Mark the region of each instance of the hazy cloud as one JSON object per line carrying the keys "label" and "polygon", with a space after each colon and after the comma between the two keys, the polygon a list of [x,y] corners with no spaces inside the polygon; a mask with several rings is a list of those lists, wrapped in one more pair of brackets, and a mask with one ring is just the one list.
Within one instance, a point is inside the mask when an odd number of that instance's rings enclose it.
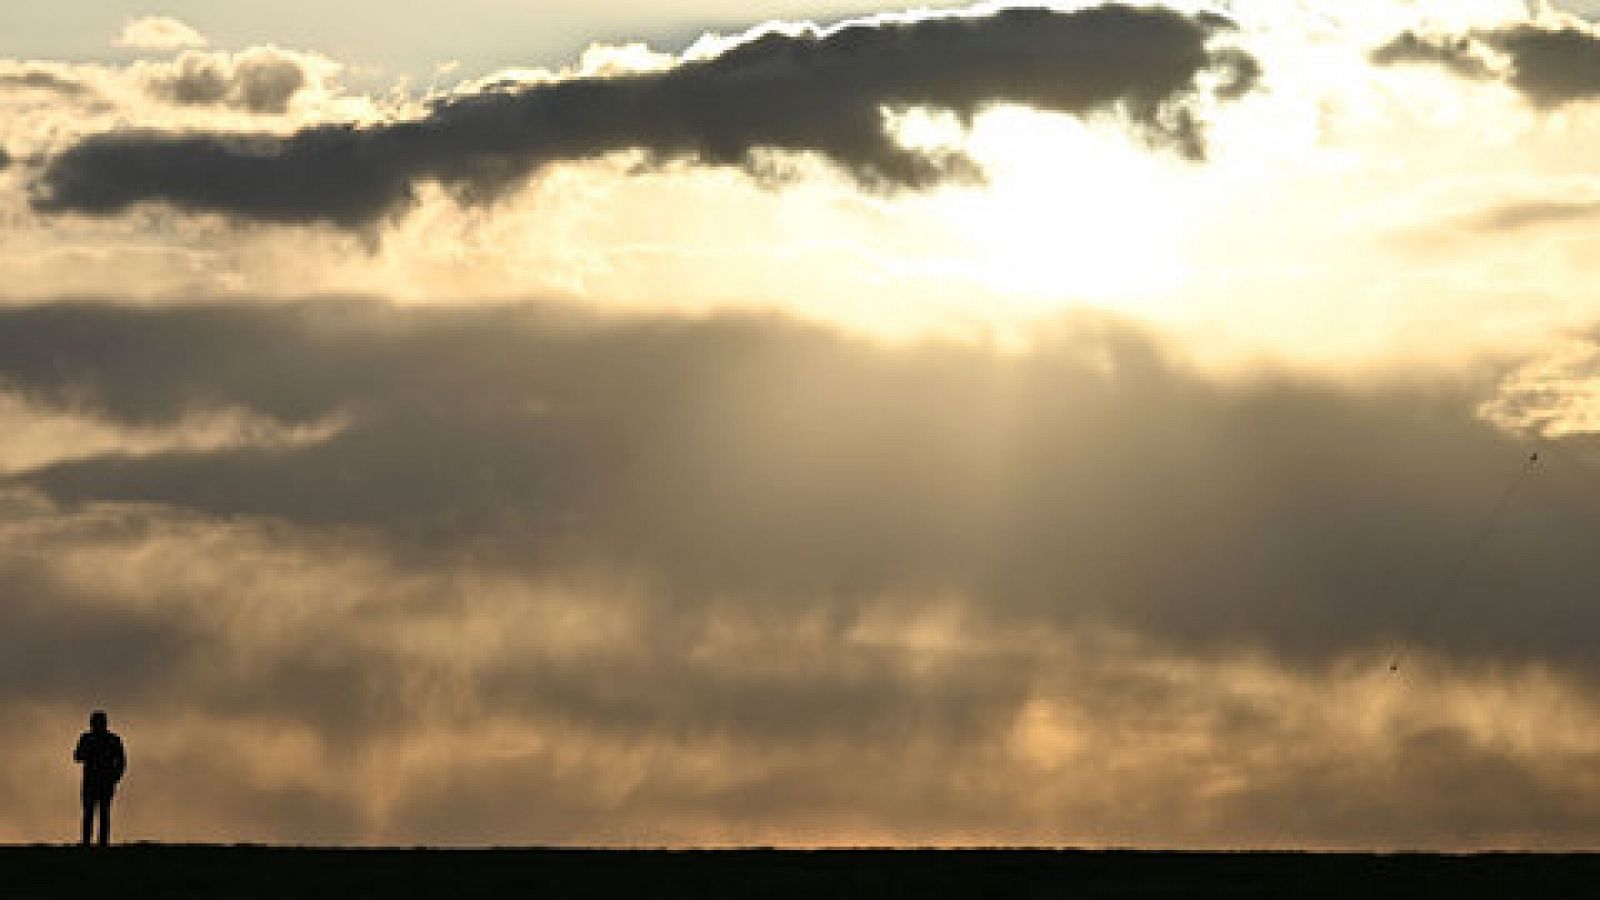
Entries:
{"label": "hazy cloud", "polygon": [[[354,527],[385,535],[402,555],[436,558],[470,550],[491,566],[550,573],[574,558],[602,560],[692,604],[733,596],[755,604],[944,591],[983,597],[991,614],[1054,621],[1102,621],[1204,646],[1243,640],[1301,660],[1327,659],[1406,634],[1411,608],[1525,451],[1511,435],[1475,412],[1493,384],[1343,388],[1270,379],[1225,389],[1168,361],[1156,343],[1131,331],[1071,334],[1017,360],[939,344],[893,353],[779,320],[723,318],[700,323],[643,320],[605,325],[558,311],[404,311],[364,304],[152,310],[60,306],[0,312],[0,374],[42,403],[64,395],[114,422],[176,422],[192,404],[235,407],[289,426],[339,417],[345,427],[312,443],[109,456],[43,465],[21,476],[63,503],[150,502],[221,516],[264,516],[312,527]],[[1475,579],[1476,617],[1436,623],[1425,639],[1494,656],[1588,660],[1572,628],[1545,628],[1597,576],[1574,508],[1535,506]],[[1580,497],[1591,491],[1571,469],[1558,488]],[[1516,548],[1537,546],[1538,569],[1522,569]],[[1495,598],[1520,583],[1517,611]]]}
{"label": "hazy cloud", "polygon": [[106,705],[134,752],[135,772],[122,791],[124,833],[142,839],[439,842],[1043,842],[1475,847],[1582,845],[1600,824],[1593,793],[1577,789],[1596,774],[1591,737],[1600,715],[1584,685],[1539,666],[1410,665],[1403,680],[1390,680],[1373,659],[1295,674],[1247,653],[1183,651],[1134,633],[996,620],[981,598],[953,594],[854,598],[846,608],[805,598],[767,609],[730,597],[716,606],[660,601],[599,570],[553,578],[486,573],[464,558],[433,568],[398,562],[350,535],[136,506],[93,505],[71,510],[12,491],[0,495],[0,610],[13,627],[0,637],[0,721],[16,730],[0,780],[10,835],[53,836],[73,773],[64,759],[84,708]]}
{"label": "hazy cloud", "polygon": [[[1085,318],[1021,353],[936,342],[892,348],[770,316],[600,318],[562,307],[407,309],[369,300],[141,307],[83,304],[0,310],[0,376],[36,408],[68,407],[103,424],[98,453],[22,467],[0,492],[1,721],[28,739],[10,751],[20,767],[56,774],[82,708],[110,705],[140,764],[127,796],[131,833],[169,838],[436,841],[1047,841],[1465,846],[1579,843],[1600,830],[1593,794],[1596,665],[1591,646],[1600,457],[1581,437],[1556,441],[1454,593],[1430,612],[1427,598],[1527,454],[1506,416],[1474,406],[1497,388],[1496,369],[1473,378],[1211,379],[1183,367],[1138,329]],[[220,407],[291,427],[338,417],[344,428],[307,442],[148,445],[136,457],[116,445]],[[18,835],[47,834],[61,794],[49,775],[0,783]],[[1384,663],[1400,644],[1412,646],[1398,684]]]}
{"label": "hazy cloud", "polygon": [[201,47],[209,43],[203,34],[181,21],[167,16],[146,16],[128,21],[113,41],[113,46],[145,50],[166,50]]}
{"label": "hazy cloud", "polygon": [[1581,435],[1600,435],[1600,346],[1591,340],[1572,338],[1523,363],[1504,378],[1493,397],[1485,401],[1480,410],[1485,418],[1507,428],[1551,439]]}
{"label": "hazy cloud", "polygon": [[682,160],[774,174],[761,149],[818,153],[868,187],[917,188],[978,175],[974,162],[956,151],[918,151],[901,146],[884,130],[883,108],[925,106],[951,110],[968,119],[990,104],[1013,103],[1080,115],[1119,110],[1143,135],[1195,159],[1204,153],[1198,114],[1188,105],[1206,74],[1220,78],[1219,97],[1235,97],[1251,89],[1259,74],[1256,62],[1241,50],[1216,47],[1213,39],[1233,26],[1221,16],[1110,5],[1068,12],[1009,8],[984,17],[946,16],[852,24],[832,30],[762,31],[708,59],[690,59],[666,71],[500,85],[440,100],[423,118],[368,126],[329,124],[309,127],[289,136],[112,132],[89,138],[54,158],[33,195],[38,209],[110,213],[147,200],[271,221],[323,221],[358,227],[408,205],[417,181],[436,180],[475,198],[492,197],[549,163],[638,148],[655,163]]}
{"label": "hazy cloud", "polygon": [[1472,224],[1478,229],[1492,231],[1509,231],[1548,225],[1557,225],[1590,219],[1600,214],[1600,201],[1539,201],[1506,204],[1475,217]]}
{"label": "hazy cloud", "polygon": [[196,410],[178,421],[160,426],[128,426],[106,421],[92,413],[70,408],[41,409],[23,398],[0,389],[0,429],[8,438],[0,447],[0,475],[35,469],[50,462],[114,455],[129,457],[186,450],[205,451],[228,446],[280,447],[322,441],[338,431],[340,425],[335,419],[310,426],[285,427],[274,421],[233,409]]}

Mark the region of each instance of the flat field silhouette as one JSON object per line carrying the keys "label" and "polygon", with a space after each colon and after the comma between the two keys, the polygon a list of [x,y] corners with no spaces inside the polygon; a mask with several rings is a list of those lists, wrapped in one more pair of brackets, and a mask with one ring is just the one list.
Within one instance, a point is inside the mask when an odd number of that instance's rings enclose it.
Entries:
{"label": "flat field silhouette", "polygon": [[1193,853],[1053,850],[815,850],[357,849],[138,844],[101,850],[50,846],[0,847],[0,880],[10,897],[62,900],[81,898],[361,898],[367,900],[444,897],[648,898],[1044,898],[1048,897],[1183,898],[1293,897],[1300,898],[1476,898],[1590,897],[1600,892],[1600,856],[1507,854],[1454,856],[1418,854]]}

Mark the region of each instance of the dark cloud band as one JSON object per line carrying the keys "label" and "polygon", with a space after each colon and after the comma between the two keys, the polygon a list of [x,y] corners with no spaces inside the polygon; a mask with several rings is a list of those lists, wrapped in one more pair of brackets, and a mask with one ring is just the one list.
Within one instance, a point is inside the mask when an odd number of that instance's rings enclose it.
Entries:
{"label": "dark cloud band", "polygon": [[[1412,611],[1526,450],[1475,412],[1487,385],[1340,385],[1274,379],[1222,386],[1171,363],[1148,335],[1110,325],[1070,332],[1014,359],[971,348],[932,345],[891,351],[783,320],[733,317],[602,322],[562,309],[399,310],[382,304],[323,304],[147,309],[56,306],[0,313],[0,379],[43,404],[73,404],[127,424],[160,427],[206,407],[240,408],[284,422],[312,422],[340,414],[349,425],[317,444],[90,458],[40,467],[21,478],[61,504],[146,503],[212,516],[361,531],[414,563],[469,552],[489,569],[558,574],[585,562],[636,575],[679,608],[726,601],[769,610],[800,603],[845,609],[879,596],[970,595],[998,619],[1073,623],[1103,619],[1181,643],[1255,642],[1304,661],[1357,652],[1415,624]],[[1434,619],[1425,638],[1473,654],[1590,660],[1571,606],[1599,576],[1586,509],[1600,508],[1600,482],[1550,462],[1473,569],[1459,605],[1472,611]]]}
{"label": "dark cloud band", "polygon": [[1600,96],[1600,36],[1592,30],[1577,26],[1554,28],[1523,23],[1502,28],[1477,31],[1464,36],[1430,35],[1406,31],[1373,51],[1372,58],[1378,64],[1422,63],[1439,65],[1458,76],[1477,79],[1493,78],[1494,71],[1487,61],[1495,54],[1504,55],[1510,62],[1507,80],[1536,106],[1551,107]]}
{"label": "dark cloud band", "polygon": [[1233,97],[1251,89],[1259,75],[1257,62],[1240,50],[1216,46],[1214,39],[1233,25],[1225,18],[1111,4],[1084,10],[1008,9],[983,18],[953,17],[853,25],[832,31],[764,32],[710,59],[687,62],[665,72],[489,88],[439,102],[425,118],[375,126],[321,125],[284,137],[129,131],[93,136],[53,159],[34,189],[34,206],[44,210],[110,214],[146,200],[276,222],[328,222],[355,228],[407,206],[419,181],[437,180],[475,199],[491,198],[545,165],[638,148],[654,163],[679,160],[760,171],[754,152],[762,148],[819,154],[869,188],[919,188],[979,174],[972,160],[955,152],[931,153],[901,147],[884,129],[882,109],[924,106],[950,110],[967,119],[991,104],[1014,103],[1073,115],[1119,110],[1145,138],[1196,159],[1204,153],[1201,126],[1187,100],[1198,94],[1204,74],[1219,78],[1218,96]]}

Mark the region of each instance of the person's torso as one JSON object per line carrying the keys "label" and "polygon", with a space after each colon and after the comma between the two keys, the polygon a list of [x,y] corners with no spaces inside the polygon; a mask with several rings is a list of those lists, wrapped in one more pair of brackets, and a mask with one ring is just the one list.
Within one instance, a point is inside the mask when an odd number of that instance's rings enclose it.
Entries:
{"label": "person's torso", "polygon": [[84,734],[80,740],[81,754],[83,758],[85,776],[90,778],[111,777],[119,774],[121,764],[122,752],[120,739],[113,732],[90,732]]}

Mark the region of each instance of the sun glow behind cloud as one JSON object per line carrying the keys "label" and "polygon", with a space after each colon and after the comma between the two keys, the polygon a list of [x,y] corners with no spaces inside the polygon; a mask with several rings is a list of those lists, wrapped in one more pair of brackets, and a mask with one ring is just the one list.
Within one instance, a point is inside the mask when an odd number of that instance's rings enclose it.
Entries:
{"label": "sun glow behind cloud", "polygon": [[1185,231],[1195,223],[1185,202],[1184,163],[1154,154],[1130,141],[1121,129],[1009,107],[980,116],[964,146],[983,166],[989,182],[979,188],[949,190],[926,202],[930,212],[952,230],[966,253],[962,267],[970,280],[1016,302],[995,317],[1014,316],[1020,321],[1085,304],[1152,317],[1184,286],[1186,261]]}
{"label": "sun glow behind cloud", "polygon": [[[1365,366],[1423,354],[1449,364],[1491,347],[1534,343],[1582,321],[1587,305],[1566,288],[1590,274],[1581,256],[1548,243],[1485,242],[1460,226],[1494,208],[1571,190],[1600,135],[1600,117],[1584,106],[1549,115],[1530,111],[1506,85],[1463,82],[1437,70],[1375,67],[1367,57],[1395,29],[1482,26],[1527,16],[1520,3],[1427,4],[1372,1],[1355,5],[1239,3],[1225,7],[1241,28],[1221,38],[1260,59],[1267,73],[1259,88],[1227,102],[1198,98],[1210,158],[1198,163],[1139,139],[1114,110],[1073,118],[1002,105],[978,114],[966,130],[948,113],[926,108],[884,109],[885,126],[906,147],[961,149],[981,165],[986,182],[870,196],[815,157],[772,154],[780,183],[759,186],[739,172],[673,165],[641,174],[642,156],[631,151],[555,166],[489,204],[463,204],[448,191],[424,182],[413,207],[356,235],[323,227],[251,226],[151,207],[114,219],[32,216],[22,203],[29,167],[1,170],[8,235],[0,270],[12,297],[129,290],[154,298],[209,290],[233,295],[371,291],[416,303],[509,302],[543,294],[626,310],[772,309],[900,341],[934,334],[1022,342],[1042,322],[1082,309],[1115,311],[1168,331],[1192,352],[1226,368],[1261,357],[1292,365]],[[210,116],[228,128],[240,127],[240,113],[136,100],[148,62],[128,70],[54,68],[116,101],[114,113],[41,105],[32,93],[0,140],[15,157],[58,149],[67,136],[118,120],[193,128]],[[262,116],[276,130],[315,114],[377,121],[388,115],[419,115],[419,107],[347,94],[328,68],[284,121]],[[635,46],[590,51],[571,73],[543,72],[537,80],[668,68],[672,57]],[[702,41],[687,56],[696,60],[737,41]],[[1504,160],[1515,152],[1520,174],[1507,176]]]}

